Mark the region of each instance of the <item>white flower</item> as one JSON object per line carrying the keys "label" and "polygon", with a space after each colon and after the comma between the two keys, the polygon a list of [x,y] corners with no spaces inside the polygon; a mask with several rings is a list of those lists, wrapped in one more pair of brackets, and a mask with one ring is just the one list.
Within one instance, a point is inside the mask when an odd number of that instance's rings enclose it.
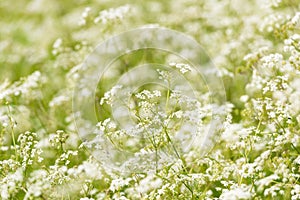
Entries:
{"label": "white flower", "polygon": [[110,189],[113,193],[114,192],[120,189],[125,186],[129,185],[129,182],[133,179],[129,178],[123,179],[124,178],[120,178],[112,180],[111,184],[109,188],[109,191]]}
{"label": "white flower", "polygon": [[87,20],[86,22],[86,20],[88,17],[91,10],[91,8],[90,7],[86,7],[81,15],[81,19],[80,17],[78,24],[80,26],[82,26],[86,25]]}
{"label": "white flower", "polygon": [[300,199],[300,185],[299,184],[295,184],[293,187],[293,189],[291,191],[292,198],[290,199],[295,200],[296,200]]}
{"label": "white flower", "polygon": [[70,96],[66,95],[62,95],[55,97],[50,101],[49,106],[52,107],[57,107],[61,105],[66,102],[68,102],[70,100]]}
{"label": "white flower", "polygon": [[106,92],[104,95],[104,97],[102,97],[100,101],[100,105],[104,105],[102,104],[106,103],[110,105],[113,103],[113,97],[115,97],[116,93],[117,95],[118,90],[122,88],[122,86],[120,85],[115,85],[117,86],[113,86],[111,90]]}
{"label": "white flower", "polygon": [[224,189],[220,197],[220,200],[242,200],[251,199],[252,195],[251,194],[248,190],[244,188],[237,187],[229,190],[225,189]]}
{"label": "white flower", "polygon": [[299,21],[300,17],[300,12],[297,12],[293,18],[291,20],[292,24],[296,25]]}
{"label": "white flower", "polygon": [[55,49],[59,48],[62,44],[63,41],[62,38],[58,38],[58,40],[57,38],[53,45],[54,50]]}
{"label": "white flower", "polygon": [[240,101],[244,103],[248,101],[249,97],[248,95],[243,95],[240,97]]}
{"label": "white flower", "polygon": [[255,183],[258,187],[258,191],[262,191],[264,188],[264,187],[268,186],[271,182],[276,180],[280,178],[277,174],[272,174],[274,175],[271,175],[262,179],[259,180]]}
{"label": "white flower", "polygon": [[105,24],[106,24],[111,21],[120,20],[124,18],[125,14],[129,12],[130,8],[130,6],[129,5],[125,5],[117,8],[113,8],[106,10],[101,11],[99,14],[99,16],[94,19],[94,23],[102,22],[100,23]]}
{"label": "white flower", "polygon": [[180,70],[181,73],[184,74],[188,72],[192,71],[192,67],[188,64],[182,63],[176,63],[172,62],[168,64],[172,67],[175,67]]}

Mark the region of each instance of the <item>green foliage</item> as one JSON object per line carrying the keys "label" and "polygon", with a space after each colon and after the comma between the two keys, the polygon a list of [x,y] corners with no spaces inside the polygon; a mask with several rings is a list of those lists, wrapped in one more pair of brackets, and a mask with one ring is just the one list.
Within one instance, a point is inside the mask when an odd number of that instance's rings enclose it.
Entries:
{"label": "green foliage", "polygon": [[[224,199],[300,199],[300,131],[300,31],[300,4],[295,0],[273,0],[259,1],[219,0],[201,1],[196,0],[154,1],[101,1],[20,0],[16,2],[0,0],[0,195],[1,199],[121,199]],[[148,83],[126,96],[131,100],[125,103],[133,119],[114,120],[113,105],[119,101],[114,94],[119,94],[127,89],[117,85],[118,77],[105,77],[100,81],[96,92],[95,107],[98,123],[90,125],[95,133],[104,136],[114,149],[111,160],[121,162],[117,169],[112,168],[101,158],[93,157],[90,148],[102,149],[94,142],[102,138],[92,136],[89,141],[82,141],[78,134],[72,108],[73,89],[77,83],[78,72],[87,57],[98,44],[113,36],[125,31],[149,24],[173,29],[191,36],[207,51],[218,70],[217,75],[223,79],[227,99],[223,105],[212,104],[209,100],[209,93],[203,88],[196,98],[191,98],[177,91],[174,79],[162,66],[157,66],[158,76],[171,87],[166,88]],[[132,70],[132,66],[159,61],[173,68],[178,74],[182,74],[190,80],[196,79],[186,60],[171,57],[168,52],[149,50],[138,50],[129,55],[121,55],[111,66],[120,67],[116,74],[121,75]],[[218,111],[218,117],[226,118],[221,129],[217,129],[205,152],[196,147],[204,140],[202,134],[210,128],[214,109]],[[119,125],[135,122],[136,128],[128,130]]]}

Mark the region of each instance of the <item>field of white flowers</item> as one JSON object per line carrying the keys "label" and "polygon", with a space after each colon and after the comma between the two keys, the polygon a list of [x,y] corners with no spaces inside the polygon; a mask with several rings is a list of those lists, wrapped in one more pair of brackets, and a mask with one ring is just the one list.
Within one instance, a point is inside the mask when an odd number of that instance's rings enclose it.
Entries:
{"label": "field of white flowers", "polygon": [[10,1],[0,0],[0,200],[38,199],[95,200],[158,199],[228,200],[247,199],[263,200],[300,199],[300,2],[296,0],[175,0],[171,1],[105,0],[26,0]]}

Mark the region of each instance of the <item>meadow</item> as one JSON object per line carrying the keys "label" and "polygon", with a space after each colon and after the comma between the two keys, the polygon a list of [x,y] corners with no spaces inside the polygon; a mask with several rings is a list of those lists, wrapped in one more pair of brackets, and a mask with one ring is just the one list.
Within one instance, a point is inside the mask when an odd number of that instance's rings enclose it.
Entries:
{"label": "meadow", "polygon": [[30,0],[7,1],[0,0],[0,199],[7,200],[54,200],[59,199],[100,200],[163,199],[244,200],[248,199],[261,200],[300,199],[300,3],[296,0],[183,0],[163,1],[153,0],[137,1],[118,0],[114,1],[102,0]]}

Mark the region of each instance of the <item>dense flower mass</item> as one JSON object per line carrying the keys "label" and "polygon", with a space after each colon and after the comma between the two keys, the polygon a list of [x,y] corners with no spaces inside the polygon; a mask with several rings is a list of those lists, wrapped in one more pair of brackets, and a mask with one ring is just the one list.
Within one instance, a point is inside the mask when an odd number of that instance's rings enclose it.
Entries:
{"label": "dense flower mass", "polygon": [[[224,0],[124,1],[102,1],[18,0],[18,2],[0,1],[0,193],[0,199],[79,199],[83,200],[134,199],[202,199],[208,200],[261,199],[300,199],[300,3],[295,0]],[[223,81],[226,101],[214,101],[213,96],[216,91],[209,91],[189,60],[168,52],[149,49],[135,50],[112,60],[108,69],[99,79],[99,85],[95,86],[94,108],[97,122],[82,119],[86,108],[82,106],[82,112],[74,112],[72,101],[74,88],[88,80],[81,80],[81,70],[85,67],[86,59],[100,43],[113,36],[138,27],[165,27],[188,35],[200,44],[217,68],[207,72]],[[138,85],[130,85],[132,80],[142,76],[157,76],[157,84],[148,81]],[[137,72],[139,76],[128,76],[134,72],[134,66],[149,70],[145,63],[150,63],[154,71]],[[81,96],[91,96],[89,89],[81,88]],[[183,56],[194,52],[182,51]],[[191,81],[198,83],[190,86]],[[77,133],[84,132],[84,136]]]}

